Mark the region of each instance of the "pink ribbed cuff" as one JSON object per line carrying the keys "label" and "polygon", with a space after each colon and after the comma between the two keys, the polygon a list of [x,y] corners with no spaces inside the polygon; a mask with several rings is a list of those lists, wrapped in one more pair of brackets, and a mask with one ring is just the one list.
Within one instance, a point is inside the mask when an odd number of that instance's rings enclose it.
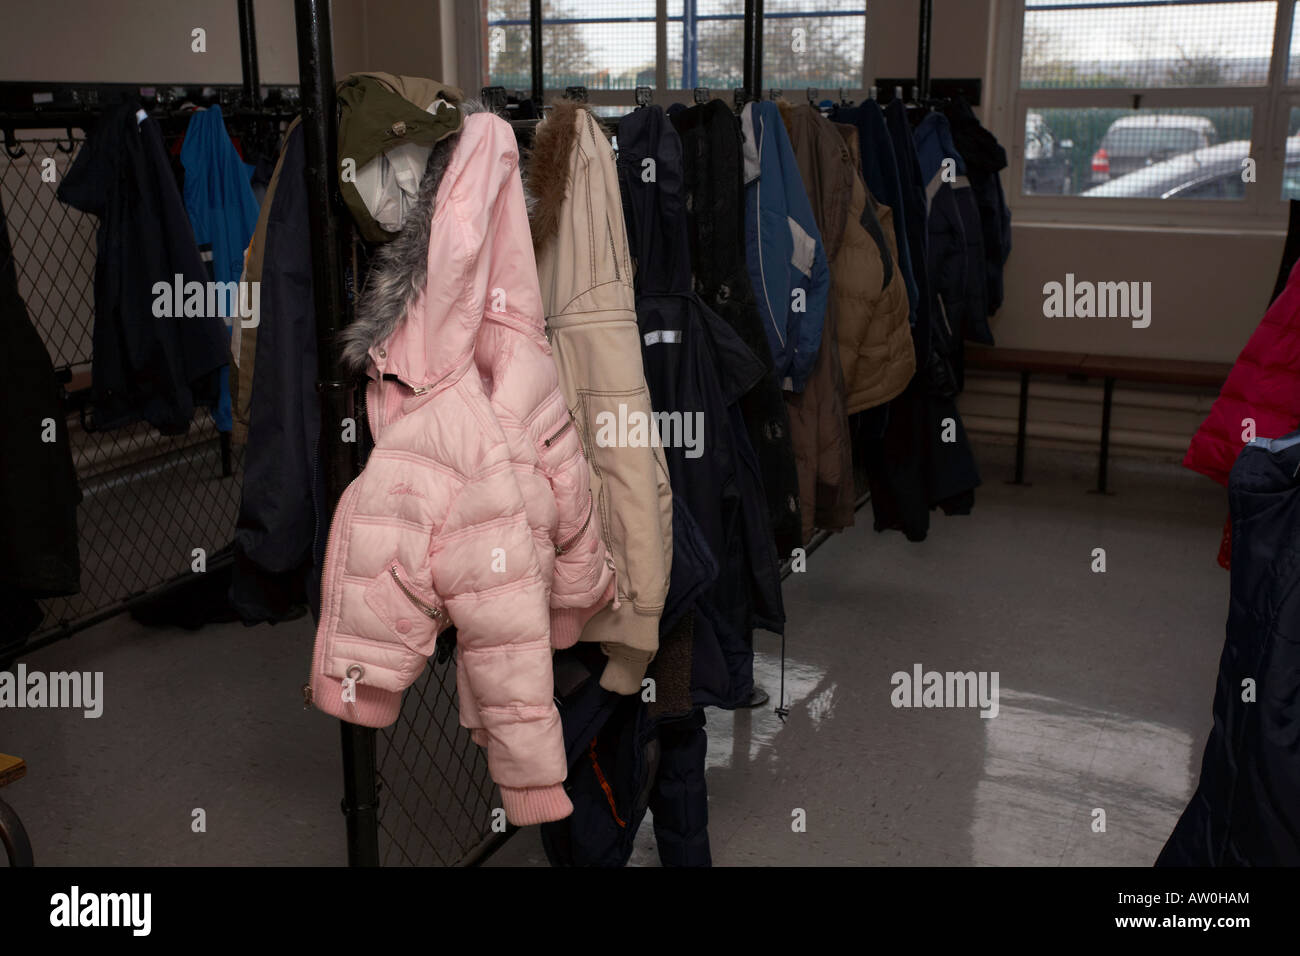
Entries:
{"label": "pink ribbed cuff", "polygon": [[607,606],[613,600],[616,583],[612,577],[605,592],[592,606],[585,608],[551,608],[551,643],[553,648],[559,650],[571,647],[577,643],[588,621]]}
{"label": "pink ribbed cuff", "polygon": [[318,709],[345,721],[364,726],[378,728],[389,726],[395,722],[400,712],[402,694],[360,684],[355,687],[356,703],[343,701],[343,680],[319,674],[314,675],[312,682],[312,703]]}
{"label": "pink ribbed cuff", "polygon": [[549,786],[534,788],[516,788],[500,787],[502,800],[508,822],[516,826],[525,826],[561,820],[573,813],[573,806],[561,783]]}

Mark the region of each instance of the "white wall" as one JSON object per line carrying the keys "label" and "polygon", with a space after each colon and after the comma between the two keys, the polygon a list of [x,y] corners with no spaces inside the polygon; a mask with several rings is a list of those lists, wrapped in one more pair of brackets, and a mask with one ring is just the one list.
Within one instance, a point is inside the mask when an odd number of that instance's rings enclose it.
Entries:
{"label": "white wall", "polygon": [[[0,37],[0,81],[164,83],[239,83],[241,79],[238,22],[235,2],[207,0],[42,0],[34,4],[22,3],[22,14],[3,15],[4,30]],[[292,0],[257,0],[255,11],[261,81],[267,83],[296,83],[298,77]],[[206,31],[207,53],[191,52],[191,31],[198,26]],[[358,5],[357,0],[335,3],[336,10]],[[6,0],[6,6],[18,6],[17,0]]]}
{"label": "white wall", "polygon": [[[237,11],[234,0],[44,0],[24,5],[21,14],[0,16],[0,81],[109,82],[152,84],[240,83],[241,77]],[[455,51],[452,20],[453,0],[332,0],[336,75],[368,68],[456,81],[441,74],[446,54]],[[261,82],[269,84],[295,84],[299,81],[293,0],[255,0],[255,16]],[[206,53],[191,52],[191,32],[196,26],[206,30]],[[477,88],[477,77],[470,77],[470,85]]]}

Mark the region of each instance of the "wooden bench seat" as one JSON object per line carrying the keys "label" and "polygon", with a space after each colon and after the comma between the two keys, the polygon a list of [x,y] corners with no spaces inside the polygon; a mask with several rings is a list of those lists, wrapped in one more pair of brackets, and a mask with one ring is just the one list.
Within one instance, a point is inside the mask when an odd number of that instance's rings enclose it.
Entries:
{"label": "wooden bench seat", "polygon": [[1040,350],[1004,349],[968,345],[966,352],[966,368],[1015,372],[1020,375],[1020,382],[1015,474],[1014,484],[1024,484],[1025,455],[1029,378],[1034,373],[1065,375],[1074,378],[1101,378],[1104,383],[1097,491],[1104,494],[1108,493],[1108,461],[1114,385],[1119,380],[1148,383],[1220,389],[1231,369],[1231,364],[1210,362]]}
{"label": "wooden bench seat", "polygon": [[25,761],[21,758],[0,753],[0,787],[3,787],[23,777],[26,771]]}

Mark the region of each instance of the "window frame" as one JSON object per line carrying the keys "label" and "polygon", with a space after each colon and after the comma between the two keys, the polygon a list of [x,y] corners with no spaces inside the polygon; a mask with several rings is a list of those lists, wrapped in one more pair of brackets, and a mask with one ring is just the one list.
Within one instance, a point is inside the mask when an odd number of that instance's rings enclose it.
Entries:
{"label": "window frame", "polygon": [[[989,121],[991,130],[1008,149],[1008,167],[1004,184],[1012,214],[1023,222],[1096,226],[1199,227],[1230,230],[1275,232],[1287,223],[1287,201],[1282,198],[1286,135],[1291,107],[1300,107],[1300,83],[1288,86],[1286,78],[1296,0],[1277,0],[1272,51],[1266,85],[1242,87],[1022,89],[1020,78],[1026,0],[1004,0],[996,13],[992,84],[997,93]],[[1244,200],[1134,199],[1100,197],[1025,195],[1023,191],[1025,164],[1025,114],[1053,108],[1132,108],[1137,101],[1143,109],[1245,107],[1252,109],[1251,156],[1256,162],[1256,178]]]}

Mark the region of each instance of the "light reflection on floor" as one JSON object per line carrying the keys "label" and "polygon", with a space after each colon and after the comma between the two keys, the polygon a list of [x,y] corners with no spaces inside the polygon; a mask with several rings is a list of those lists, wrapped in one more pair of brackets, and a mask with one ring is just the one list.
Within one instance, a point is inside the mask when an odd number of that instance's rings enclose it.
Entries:
{"label": "light reflection on floor", "polygon": [[[1151,865],[1189,796],[1187,769],[1194,743],[1189,734],[1159,723],[1142,721],[1048,697],[1002,689],[1000,716],[984,722],[986,740],[983,778],[977,783],[970,830],[974,863],[992,865]],[[1093,832],[1093,812],[1104,810],[1105,832]]]}

